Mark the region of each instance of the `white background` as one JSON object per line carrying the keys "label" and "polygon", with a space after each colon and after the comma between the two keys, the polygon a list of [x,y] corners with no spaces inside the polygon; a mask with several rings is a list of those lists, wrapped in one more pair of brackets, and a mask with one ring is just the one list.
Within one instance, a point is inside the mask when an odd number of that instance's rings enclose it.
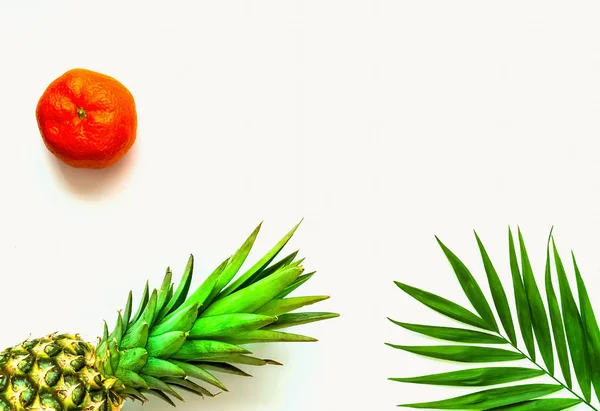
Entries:
{"label": "white background", "polygon": [[[37,1],[0,3],[0,173],[3,191],[0,219],[2,346],[53,331],[100,334],[103,317],[112,323],[130,288],[139,296],[146,278],[157,287],[168,264],[180,275],[189,253],[196,255],[196,283],[238,247],[259,221],[265,221],[253,258],[259,257],[302,217],[306,218],[288,249],[301,248],[308,269],[319,271],[303,288],[303,294],[327,294],[333,297],[314,308],[340,312],[341,318],[296,329],[320,339],[319,343],[263,346],[257,352],[283,362],[285,366],[251,369],[252,379],[224,375],[229,392],[204,401],[190,396],[180,410],[393,410],[397,403],[436,399],[463,391],[387,382],[387,377],[415,375],[451,367],[385,347],[385,341],[406,344],[428,342],[389,323],[386,316],[405,321],[449,324],[397,290],[392,280],[404,281],[464,303],[465,299],[433,236],[438,235],[484,279],[471,229],[478,229],[503,279],[508,280],[506,234],[508,225],[522,226],[538,277],[543,267],[545,239],[552,224],[562,251],[575,250],[592,296],[599,296],[600,162],[600,7],[591,2],[367,1],[243,1],[223,2],[130,2]],[[75,170],[62,165],[43,147],[34,116],[37,100],[50,81],[75,66],[110,74],[125,84],[136,98],[139,119],[138,138],[130,154],[106,171]],[[126,409],[162,410],[170,407],[155,399],[144,407],[129,404]]]}

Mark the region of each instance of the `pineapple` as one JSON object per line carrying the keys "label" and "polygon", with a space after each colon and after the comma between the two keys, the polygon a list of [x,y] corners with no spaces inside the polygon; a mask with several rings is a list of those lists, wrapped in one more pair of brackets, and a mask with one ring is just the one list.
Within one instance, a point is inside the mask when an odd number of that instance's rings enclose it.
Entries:
{"label": "pineapple", "polygon": [[311,337],[280,331],[288,327],[336,317],[337,313],[321,312],[292,312],[302,307],[325,300],[327,296],[287,297],[298,287],[310,278],[314,273],[303,274],[304,270],[295,252],[274,262],[276,257],[292,236],[298,226],[294,228],[262,258],[234,280],[250,252],[261,226],[259,225],[239,249],[216,268],[197,289],[190,294],[194,261],[191,254],[179,284],[172,284],[172,273],[168,268],[160,289],[150,290],[147,282],[136,312],[132,312],[132,295],[130,291],[124,310],[119,311],[114,328],[110,331],[105,321],[103,336],[95,343],[83,340],[78,334],[54,334],[25,341],[0,353],[0,411],[41,410],[70,410],[99,411],[120,410],[127,400],[147,401],[151,394],[175,406],[174,399],[182,400],[180,389],[202,396],[214,396],[208,385],[227,391],[213,371],[247,375],[239,366],[255,366],[280,363],[255,357],[243,345],[251,343],[317,341]]}

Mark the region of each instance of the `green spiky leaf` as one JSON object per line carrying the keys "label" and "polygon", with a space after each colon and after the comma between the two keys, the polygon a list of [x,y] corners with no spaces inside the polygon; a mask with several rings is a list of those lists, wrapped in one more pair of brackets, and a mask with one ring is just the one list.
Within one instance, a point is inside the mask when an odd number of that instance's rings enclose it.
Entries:
{"label": "green spiky leaf", "polygon": [[105,321],[105,331],[96,348],[96,367],[119,395],[132,399],[145,400],[144,394],[152,394],[174,405],[172,398],[181,399],[179,389],[203,396],[214,395],[201,384],[209,384],[226,391],[225,386],[209,371],[214,370],[244,376],[250,375],[233,364],[256,366],[271,364],[281,365],[277,361],[255,357],[243,344],[317,341],[313,337],[274,330],[337,317],[337,313],[295,313],[296,309],[327,300],[327,296],[285,297],[311,277],[313,273],[303,275],[302,258],[297,259],[298,250],[277,261],[273,262],[299,226],[294,227],[281,240],[239,277],[235,278],[250,254],[260,229],[260,224],[236,252],[221,263],[191,293],[194,271],[194,257],[190,254],[182,275],[178,282],[173,283],[173,274],[168,267],[159,289],[154,289],[146,282],[136,313],[132,315],[133,293],[129,292],[124,311],[118,313],[117,321],[111,333]]}
{"label": "green spiky leaf", "polygon": [[150,336],[154,336],[173,331],[178,331],[187,332],[191,330],[198,316],[198,304],[193,304],[166,317],[158,324],[154,327],[152,329]]}
{"label": "green spiky leaf", "polygon": [[163,377],[173,377],[184,378],[186,375],[184,371],[170,361],[152,357],[150,357],[147,362],[145,366],[142,368],[141,373],[147,375],[153,376],[158,378]]}
{"label": "green spiky leaf", "polygon": [[215,302],[200,315],[205,317],[223,314],[248,312],[253,313],[258,309],[270,301],[275,297],[286,287],[294,281],[303,271],[301,267],[291,267],[282,269],[268,277],[261,280],[247,287],[229,295]]}
{"label": "green spiky leaf", "polygon": [[146,349],[151,357],[164,358],[169,358],[180,350],[186,341],[188,333],[180,331],[171,331],[153,337],[149,337],[146,347]]}
{"label": "green spiky leaf", "polygon": [[288,242],[294,234],[302,221],[301,221],[290,230],[281,240],[258,261],[249,269],[222,292],[222,297],[226,297],[241,288],[244,283],[255,274],[261,270],[264,270],[269,264],[278,254]]}
{"label": "green spiky leaf", "polygon": [[233,335],[244,332],[260,329],[276,321],[277,317],[268,315],[239,313],[232,314],[223,314],[199,318],[194,324],[190,331],[189,336],[190,339],[211,339],[217,337],[224,337]]}

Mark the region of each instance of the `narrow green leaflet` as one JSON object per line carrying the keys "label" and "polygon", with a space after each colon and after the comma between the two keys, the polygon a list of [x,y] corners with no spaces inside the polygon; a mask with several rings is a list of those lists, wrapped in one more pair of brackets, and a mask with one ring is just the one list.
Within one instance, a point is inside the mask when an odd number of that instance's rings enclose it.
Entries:
{"label": "narrow green leaflet", "polygon": [[484,246],[476,232],[475,235],[483,262],[484,268],[488,279],[488,283],[497,312],[504,329],[512,343],[516,345],[517,341],[512,316],[505,291],[503,286]]}
{"label": "narrow green leaflet", "polygon": [[487,324],[479,317],[470,311],[455,303],[426,291],[395,281],[396,285],[405,292],[423,304],[440,313],[463,323],[485,329],[489,329]]}
{"label": "narrow green leaflet", "polygon": [[519,360],[526,357],[521,353],[498,348],[458,345],[428,346],[405,346],[386,343],[386,345],[409,352],[433,358],[442,359],[451,361],[472,363],[485,362],[495,362]]}
{"label": "narrow green leaflet", "polygon": [[585,341],[585,335],[581,319],[560,257],[553,241],[553,249],[561,299],[562,311],[564,319],[564,324],[568,343],[574,370],[581,390],[586,400],[590,402],[591,396],[591,381],[589,367],[589,363],[586,355],[587,345]]}
{"label": "narrow green leaflet", "polygon": [[516,404],[488,409],[487,411],[559,411],[564,410],[575,406],[582,403],[581,399],[558,398],[550,398],[546,399],[541,399],[525,401]]}
{"label": "narrow green leaflet", "polygon": [[487,325],[486,329],[494,331],[498,331],[498,327],[490,307],[481,289],[470,272],[461,260],[453,253],[436,237],[436,239],[454,270],[454,271],[465,294],[473,306]]}
{"label": "narrow green leaflet", "polygon": [[518,229],[518,235],[521,258],[521,264],[524,286],[528,301],[530,310],[533,329],[543,360],[550,374],[554,374],[554,355],[552,342],[548,320],[546,312],[540,292],[535,280],[524,241],[520,229]]}
{"label": "narrow green leaflet", "polygon": [[550,236],[547,243],[545,271],[545,284],[554,340],[557,353],[562,374],[568,388],[572,388],[572,384],[571,371],[563,324],[562,317],[554,289],[552,281],[550,261]]}
{"label": "narrow green leaflet", "polygon": [[588,348],[592,380],[596,395],[600,398],[600,336],[600,331],[586,287],[579,270],[574,254],[572,252],[572,258],[575,274],[581,312],[581,318],[583,323],[586,339],[588,343]]}
{"label": "narrow green leaflet", "polygon": [[562,389],[562,385],[550,384],[526,384],[507,387],[489,389],[474,393],[439,401],[410,404],[406,404],[400,405],[405,407],[439,409],[460,409],[487,410],[491,408],[509,405],[551,394]]}
{"label": "narrow green leaflet", "polygon": [[405,323],[389,319],[393,323],[402,327],[408,330],[439,339],[458,342],[488,344],[505,344],[508,342],[501,337],[492,334],[476,331],[456,328],[431,326]]}
{"label": "narrow green leaflet", "polygon": [[509,250],[510,266],[513,283],[514,293],[517,311],[517,315],[522,337],[524,341],[527,351],[531,359],[535,361],[536,356],[534,340],[532,329],[531,316],[526,294],[522,280],[516,254],[512,232],[509,227]]}
{"label": "narrow green leaflet", "polygon": [[390,378],[393,381],[409,383],[448,386],[486,386],[518,381],[538,377],[545,374],[543,370],[518,367],[482,367],[429,375],[416,377]]}

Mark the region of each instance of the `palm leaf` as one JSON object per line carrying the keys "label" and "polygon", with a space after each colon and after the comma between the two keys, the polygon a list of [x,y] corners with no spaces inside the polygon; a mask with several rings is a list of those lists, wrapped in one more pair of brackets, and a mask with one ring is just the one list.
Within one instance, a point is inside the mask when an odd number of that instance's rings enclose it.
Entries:
{"label": "palm leaf", "polygon": [[[452,345],[410,345],[385,343],[392,348],[429,358],[450,361],[460,367],[477,363],[477,367],[419,376],[388,378],[394,382],[443,386],[472,387],[498,386],[451,398],[400,405],[409,408],[521,411],[534,410],[561,411],[582,403],[597,411],[591,403],[592,386],[600,400],[600,329],[584,282],[574,256],[572,262],[577,285],[571,286],[554,240],[550,251],[551,230],[546,246],[546,257],[543,281],[536,279],[522,232],[517,230],[518,247],[509,227],[508,260],[517,316],[517,328],[514,323],[504,286],[480,237],[475,235],[492,301],[488,301],[475,275],[440,239],[436,238],[460,285],[475,312],[436,294],[395,281],[396,285],[406,293],[424,305],[465,326],[461,327],[420,324],[389,319],[395,324],[405,329],[437,340],[450,341]],[[514,385],[514,382],[549,376],[553,383],[536,382]],[[578,383],[578,391],[572,385],[571,369]],[[571,398],[545,397],[560,392]],[[558,282],[558,294],[554,290],[553,279]],[[497,324],[495,314],[499,318],[503,331]],[[558,359],[559,368],[554,366],[555,355]],[[517,345],[521,339],[524,344],[523,349]],[[520,366],[510,364],[515,361],[521,361]],[[490,364],[499,362],[507,365],[499,366]],[[524,359],[530,366],[521,366]]]}

